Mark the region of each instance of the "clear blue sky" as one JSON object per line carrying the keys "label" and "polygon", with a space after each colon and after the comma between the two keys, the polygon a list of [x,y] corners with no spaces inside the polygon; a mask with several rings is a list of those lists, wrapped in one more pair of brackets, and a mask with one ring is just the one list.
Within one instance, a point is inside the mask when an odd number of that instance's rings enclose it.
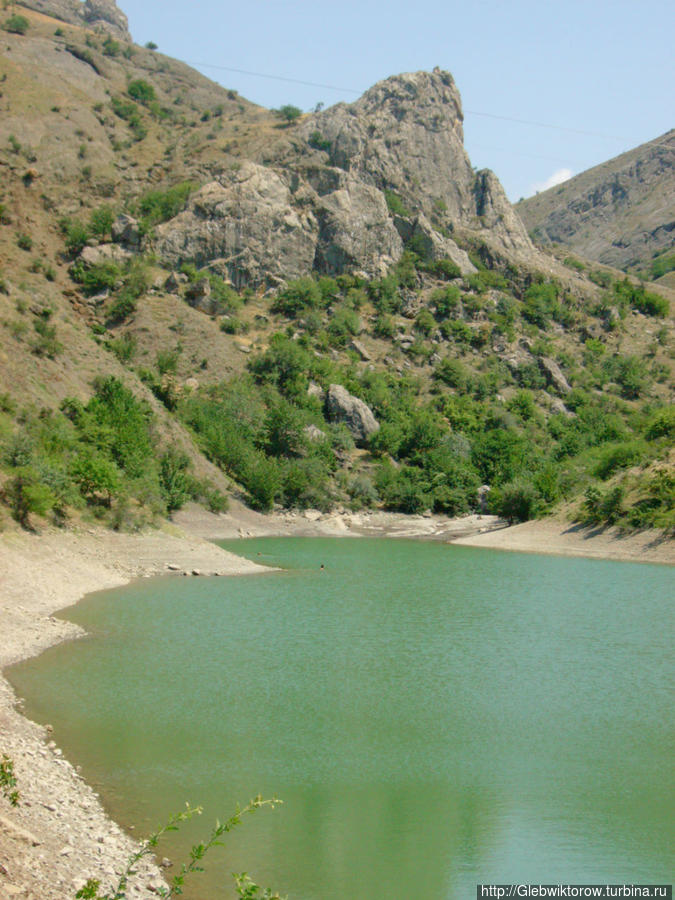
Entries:
{"label": "clear blue sky", "polygon": [[[461,3],[433,0],[374,2],[370,0],[255,0],[234,4],[202,0],[119,0],[136,42],[154,41],[162,52],[193,64],[227,67],[342,88],[314,87],[195,65],[203,73],[267,108],[292,103],[307,111],[320,101],[326,106],[352,100],[377,81],[395,73],[440,67],[451,71],[461,91],[465,113],[465,144],[474,166],[494,169],[512,200],[527,196],[561,170],[577,173],[658,136],[673,127],[675,104],[675,4],[670,0],[569,0],[565,3],[525,0],[475,0]],[[485,113],[571,129],[543,128],[477,115]]]}

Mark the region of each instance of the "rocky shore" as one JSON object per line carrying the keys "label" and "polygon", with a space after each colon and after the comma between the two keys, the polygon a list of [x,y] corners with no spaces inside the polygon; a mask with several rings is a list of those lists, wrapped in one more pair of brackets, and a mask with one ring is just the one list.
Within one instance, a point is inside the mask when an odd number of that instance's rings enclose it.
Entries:
{"label": "rocky shore", "polygon": [[[234,575],[258,572],[261,568],[217,547],[208,539],[262,536],[359,536],[421,538],[503,549],[666,563],[675,563],[674,544],[656,535],[643,534],[626,538],[611,532],[594,533],[554,521],[535,522],[508,528],[495,517],[475,515],[457,519],[433,516],[404,516],[390,513],[342,512],[327,514],[311,511],[263,516],[234,502],[230,513],[215,517],[195,506],[176,515],[175,522],[159,530],[135,536],[94,529],[50,530],[38,535],[13,530],[0,535],[0,669],[38,653],[57,642],[81,636],[80,628],[53,616],[54,612],[77,602],[85,593],[123,585],[135,578],[164,574],[187,575]],[[27,720],[20,712],[20,704],[6,680],[0,677],[0,753],[12,758],[22,802],[15,809],[0,795],[0,899],[5,900],[71,900],[89,876],[99,879],[105,889],[112,886],[138,844],[107,817],[98,797],[52,741],[50,730]],[[144,862],[129,887],[129,897],[152,897],[163,883],[160,869],[151,862]]]}

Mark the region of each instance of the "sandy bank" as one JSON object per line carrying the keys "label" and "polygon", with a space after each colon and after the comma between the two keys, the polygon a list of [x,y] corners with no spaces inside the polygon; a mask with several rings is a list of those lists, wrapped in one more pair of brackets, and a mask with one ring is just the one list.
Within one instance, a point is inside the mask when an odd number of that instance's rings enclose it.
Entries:
{"label": "sandy bank", "polygon": [[541,520],[508,527],[501,527],[485,533],[462,536],[452,539],[453,544],[513,551],[551,554],[648,563],[675,564],[675,541],[666,539],[661,532],[647,531],[636,534],[623,534],[614,528],[601,529],[576,525],[564,521]]}

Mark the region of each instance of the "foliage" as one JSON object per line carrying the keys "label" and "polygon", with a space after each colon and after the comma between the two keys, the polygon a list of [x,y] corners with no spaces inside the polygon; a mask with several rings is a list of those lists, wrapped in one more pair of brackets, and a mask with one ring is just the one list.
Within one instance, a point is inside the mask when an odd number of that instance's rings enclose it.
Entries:
{"label": "foliage", "polygon": [[130,82],[127,87],[127,93],[132,99],[137,101],[146,105],[155,100],[156,98],[154,87],[143,79],[137,79]]}
{"label": "foliage", "polygon": [[411,218],[411,213],[405,205],[401,197],[397,193],[392,190],[386,189],[384,192],[385,199],[389,210],[393,215],[398,215],[405,218]]}
{"label": "foliage", "polygon": [[191,193],[196,189],[196,185],[192,182],[185,181],[177,184],[165,190],[153,190],[143,195],[138,202],[138,211],[141,215],[140,228],[141,233],[145,234],[155,225],[171,219],[184,209]]}
{"label": "foliage", "polygon": [[18,14],[12,14],[3,24],[3,29],[8,32],[23,35],[28,31],[30,23],[26,17]]}
{"label": "foliage", "polygon": [[17,782],[14,773],[14,768],[13,761],[5,753],[0,760],[0,790],[12,807],[18,807],[20,800],[20,794],[16,787]]}
{"label": "foliage", "polygon": [[[240,824],[243,817],[265,807],[273,808],[282,802],[276,798],[265,800],[259,795],[242,808],[237,806],[234,814],[223,823],[217,821],[206,840],[192,846],[188,860],[181,864],[179,873],[174,875],[168,888],[156,888],[157,895],[167,900],[183,894],[183,890],[186,880],[196,872],[203,871],[203,861],[213,848],[223,845],[222,838]],[[162,836],[167,833],[177,831],[181,823],[201,814],[201,807],[190,807],[188,803],[184,812],[173,815],[165,825],[157,829],[151,836],[141,843],[140,847],[130,858],[112,893],[100,893],[100,882],[95,879],[89,879],[86,883],[75,895],[76,900],[123,900],[127,895],[130,879],[136,872],[136,866],[142,859],[153,856]],[[234,875],[237,892],[240,897],[281,900],[278,894],[272,894],[267,890],[260,894],[261,889],[250,880],[247,875]]]}
{"label": "foliage", "polygon": [[287,103],[274,112],[289,125],[296,121],[302,114],[302,110],[295,106]]}
{"label": "foliage", "polygon": [[90,216],[89,230],[91,234],[99,238],[104,238],[110,234],[113,222],[115,217],[114,212],[109,206],[105,205],[93,210]]}
{"label": "foliage", "polygon": [[508,520],[509,524],[516,522],[523,522],[536,517],[540,504],[541,498],[536,488],[530,481],[520,478],[505,484],[490,493],[490,508],[496,514]]}
{"label": "foliage", "polygon": [[25,466],[18,469],[6,488],[6,492],[13,516],[22,527],[28,528],[30,514],[44,516],[54,507],[56,499],[49,487],[41,481],[39,473],[29,466]]}
{"label": "foliage", "polygon": [[144,123],[140,112],[136,103],[112,96],[111,101],[113,112],[120,118],[126,121],[136,141],[142,141],[147,135],[147,129]]}

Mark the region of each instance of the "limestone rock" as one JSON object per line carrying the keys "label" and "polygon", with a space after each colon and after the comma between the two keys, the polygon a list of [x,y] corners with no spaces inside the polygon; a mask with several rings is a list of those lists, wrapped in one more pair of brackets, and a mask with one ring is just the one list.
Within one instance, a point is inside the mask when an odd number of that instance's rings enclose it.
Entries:
{"label": "limestone rock", "polygon": [[316,265],[321,271],[333,274],[356,268],[360,269],[371,275],[384,275],[389,267],[400,257],[403,247],[400,237],[390,217],[384,196],[381,192],[348,174],[336,190],[320,198],[317,203],[316,214],[319,224],[319,232],[316,253]]}
{"label": "limestone rock", "polygon": [[86,0],[83,9],[83,18],[88,25],[101,27],[114,36],[131,42],[132,38],[129,32],[127,17],[117,6],[114,0]]}
{"label": "limestone rock", "polygon": [[316,397],[322,404],[325,399],[325,393],[321,386],[314,381],[310,381],[308,386],[307,391],[308,396],[312,397]]}
{"label": "limestone rock", "polygon": [[93,247],[85,246],[77,259],[86,266],[94,266],[106,263],[113,262],[119,264],[123,264],[131,259],[132,254],[117,244],[106,244]]}
{"label": "limestone rock", "polygon": [[211,284],[208,278],[204,277],[195,282],[191,283],[187,288],[185,294],[185,298],[190,306],[206,313],[211,313],[212,308],[211,293]]}
{"label": "limestone rock", "polygon": [[363,344],[363,343],[355,339],[353,339],[349,344],[349,349],[353,350],[357,353],[361,360],[367,362],[371,361],[372,357],[368,350]]}
{"label": "limestone rock", "polygon": [[346,424],[353,436],[356,443],[364,444],[372,434],[378,431],[380,426],[369,406],[363,401],[349,393],[343,386],[334,384],[329,387],[326,402],[326,409],[329,420]]}
{"label": "limestone rock", "polygon": [[407,242],[412,240],[430,260],[451,259],[465,276],[475,270],[468,257],[449,235],[454,228],[475,233],[502,254],[534,254],[534,249],[493,172],[475,174],[463,146],[461,98],[450,73],[438,70],[393,76],[375,85],[353,104],[340,104],[308,117],[298,126],[266,145],[256,161],[244,161],[195,193],[184,211],[156,229],[154,249],[169,265],[190,261],[199,267],[209,264],[236,286],[270,286],[316,271],[333,274],[349,271],[380,278],[400,257]]}
{"label": "limestone rock", "polygon": [[130,216],[125,214],[120,214],[113,223],[111,231],[113,241],[131,249],[139,249],[140,245],[140,235],[139,224],[137,220]]}
{"label": "limestone rock", "polygon": [[476,205],[476,213],[480,218],[482,226],[491,232],[492,239],[508,251],[527,252],[533,249],[525,227],[511,206],[499,181],[493,172],[486,169],[477,173],[473,187]]}
{"label": "limestone rock", "polygon": [[561,394],[569,394],[572,389],[556,361],[547,357],[540,357],[538,360],[539,367],[542,373],[550,384]]}
{"label": "limestone rock", "polygon": [[426,257],[432,260],[448,259],[457,265],[462,275],[472,274],[477,271],[466,252],[458,247],[456,243],[451,239],[442,235],[436,230],[422,212],[414,220],[406,219],[400,216],[394,216],[394,223],[404,243],[414,242],[415,248],[423,250]]}
{"label": "limestone rock", "polygon": [[309,424],[303,428],[303,433],[310,442],[317,443],[326,439],[326,433],[313,424]]}
{"label": "limestone rock", "polygon": [[128,20],[126,16],[117,6],[114,0],[86,0],[85,4],[76,0],[24,0],[22,5],[43,14],[74,25],[102,28],[114,37],[130,42],[132,38],[128,26]]}
{"label": "limestone rock", "polygon": [[236,286],[264,284],[266,277],[295,278],[312,270],[318,233],[318,223],[311,212],[294,208],[291,191],[279,174],[269,169],[251,162],[244,162],[239,168],[204,186],[192,197],[187,209],[173,219],[156,229],[156,249],[163,259],[177,265],[188,260],[201,267],[213,259],[222,258],[232,283]]}

